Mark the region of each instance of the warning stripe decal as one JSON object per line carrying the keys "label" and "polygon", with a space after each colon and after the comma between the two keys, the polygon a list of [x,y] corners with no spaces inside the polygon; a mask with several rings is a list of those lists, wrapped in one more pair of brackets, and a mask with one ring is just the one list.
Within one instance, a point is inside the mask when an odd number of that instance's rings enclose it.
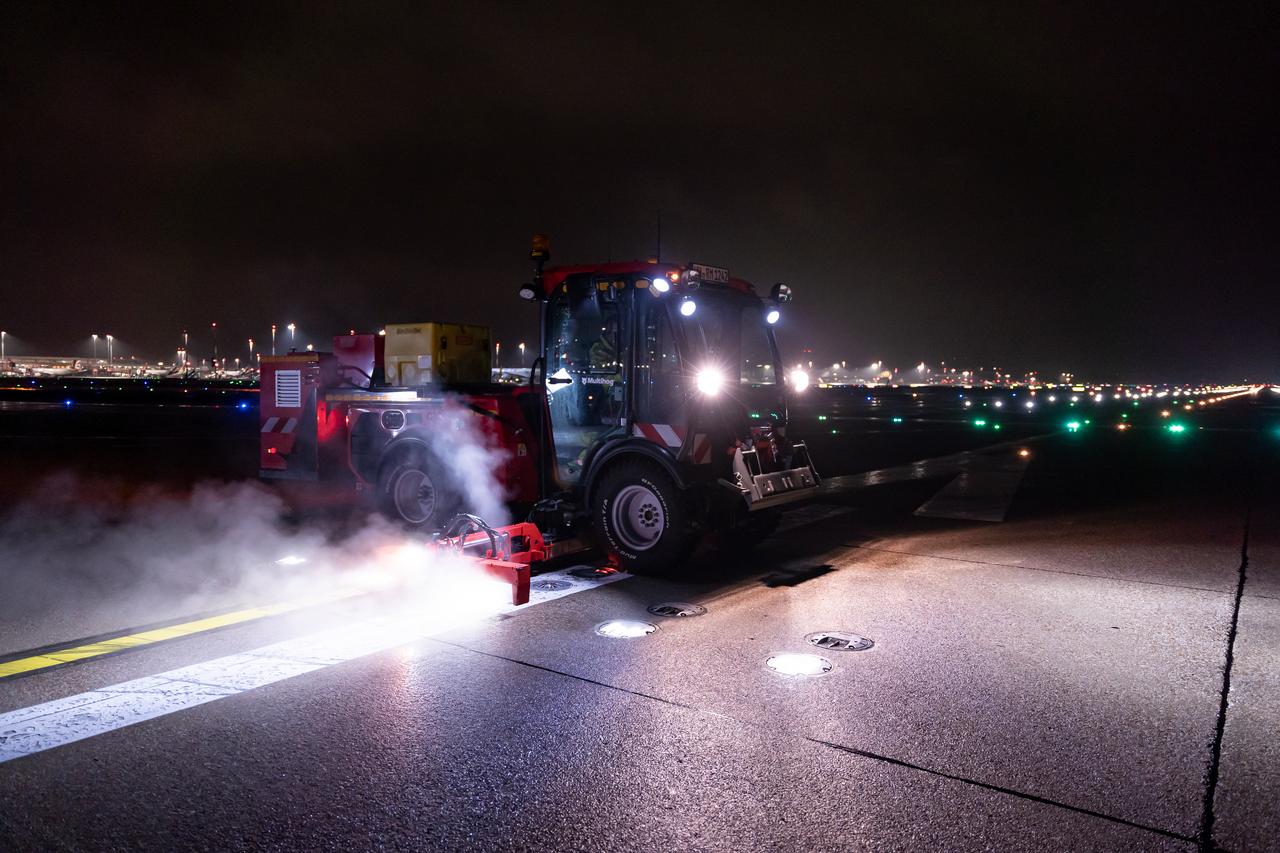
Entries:
{"label": "warning stripe decal", "polygon": [[279,417],[272,416],[265,421],[261,430],[262,433],[271,433],[275,432],[286,433],[290,433],[297,427],[298,418],[289,418],[286,420]]}
{"label": "warning stripe decal", "polygon": [[[637,422],[633,423],[633,435],[677,451],[684,445],[687,432],[685,427],[669,424],[655,424]],[[711,443],[706,433],[696,433],[693,437],[693,444],[689,460],[696,464],[704,464],[711,461]]]}

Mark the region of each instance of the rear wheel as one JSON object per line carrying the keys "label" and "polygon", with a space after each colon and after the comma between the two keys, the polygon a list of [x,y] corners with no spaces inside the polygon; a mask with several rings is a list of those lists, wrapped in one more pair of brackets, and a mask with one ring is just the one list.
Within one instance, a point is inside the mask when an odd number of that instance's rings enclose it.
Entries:
{"label": "rear wheel", "polygon": [[617,462],[605,471],[593,497],[592,511],[594,522],[608,546],[619,558],[626,569],[639,573],[666,573],[674,569],[687,557],[696,541],[691,527],[686,498],[671,477],[657,466],[638,460]]}
{"label": "rear wheel", "polygon": [[454,513],[457,503],[438,465],[434,464],[425,452],[416,452],[403,455],[385,464],[379,478],[378,487],[379,506],[389,517],[413,528],[436,529],[447,523]]}

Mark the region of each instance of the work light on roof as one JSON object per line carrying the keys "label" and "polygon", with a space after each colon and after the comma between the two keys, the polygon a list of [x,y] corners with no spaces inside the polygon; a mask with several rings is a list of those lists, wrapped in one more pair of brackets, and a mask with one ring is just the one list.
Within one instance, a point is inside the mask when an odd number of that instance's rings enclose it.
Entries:
{"label": "work light on roof", "polygon": [[525,283],[518,289],[518,294],[521,299],[528,301],[534,301],[537,297],[537,292],[534,286],[530,283]]}
{"label": "work light on roof", "polygon": [[767,310],[765,317],[766,321],[770,326],[776,324],[780,318],[780,311],[776,308]]}
{"label": "work light on roof", "polygon": [[665,277],[661,276],[657,276],[652,281],[652,286],[655,291],[659,293],[665,293],[669,291],[672,283]]}
{"label": "work light on roof", "polygon": [[697,308],[696,302],[692,299],[686,296],[680,303],[680,312],[683,317],[692,317]]}

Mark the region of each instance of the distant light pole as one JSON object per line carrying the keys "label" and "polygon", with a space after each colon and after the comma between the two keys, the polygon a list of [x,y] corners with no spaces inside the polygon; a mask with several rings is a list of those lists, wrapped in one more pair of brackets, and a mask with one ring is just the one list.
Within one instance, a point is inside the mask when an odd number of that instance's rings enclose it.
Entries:
{"label": "distant light pole", "polygon": [[91,335],[93,347],[93,357],[96,362],[98,356],[98,352],[97,347],[99,335],[97,334],[93,334]]}
{"label": "distant light pole", "polygon": [[287,328],[290,333],[290,343],[291,349],[295,349],[296,335],[296,326],[293,322],[287,325]]}
{"label": "distant light pole", "polygon": [[217,369],[218,355],[217,328],[217,323],[213,322],[211,325],[213,340],[213,365],[215,370]]}
{"label": "distant light pole", "polygon": [[106,334],[105,338],[107,342],[108,352],[108,358],[109,366],[113,363],[113,345],[114,337],[110,334]]}
{"label": "distant light pole", "polygon": [[520,363],[523,368],[525,361],[525,352],[526,346],[524,342],[520,342],[518,347],[520,354]]}
{"label": "distant light pole", "polygon": [[183,352],[184,366],[189,366],[189,347],[188,332],[185,328],[183,331]]}
{"label": "distant light pole", "polygon": [[7,332],[0,330],[0,362],[5,361],[5,340],[7,336]]}
{"label": "distant light pole", "polygon": [[253,338],[248,338],[248,347],[249,357],[251,361],[253,358],[254,342]]}
{"label": "distant light pole", "polygon": [[272,323],[271,328],[271,353],[274,357],[276,354],[276,341],[277,325]]}
{"label": "distant light pole", "polygon": [[496,367],[501,368],[501,342],[497,341],[495,344],[495,357]]}

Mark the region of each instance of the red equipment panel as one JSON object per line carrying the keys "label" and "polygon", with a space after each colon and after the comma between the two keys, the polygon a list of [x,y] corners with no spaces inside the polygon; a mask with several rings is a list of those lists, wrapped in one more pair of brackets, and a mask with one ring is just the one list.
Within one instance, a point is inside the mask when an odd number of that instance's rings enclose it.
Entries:
{"label": "red equipment panel", "polygon": [[373,334],[347,334],[333,337],[333,354],[337,365],[338,381],[342,384],[368,389],[372,384],[380,384],[384,367],[385,337]]}
{"label": "red equipment panel", "polygon": [[298,353],[282,356],[263,357],[260,368],[260,477],[280,479],[319,479],[318,430],[320,389],[334,382],[337,374],[336,360],[329,353]]}

